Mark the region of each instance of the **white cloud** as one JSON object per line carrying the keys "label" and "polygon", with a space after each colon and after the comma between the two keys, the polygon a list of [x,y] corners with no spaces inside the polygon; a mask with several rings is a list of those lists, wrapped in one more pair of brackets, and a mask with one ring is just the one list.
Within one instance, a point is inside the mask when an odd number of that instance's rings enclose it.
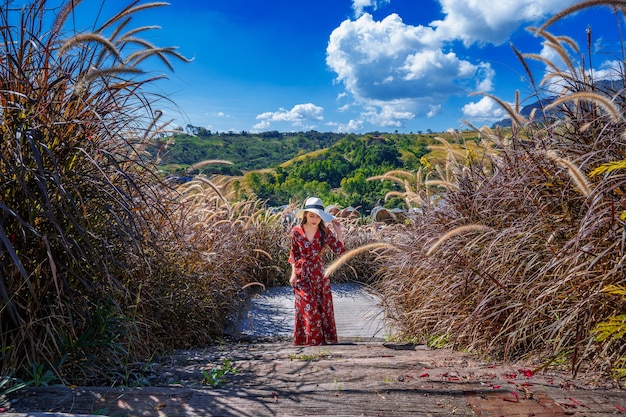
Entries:
{"label": "white cloud", "polygon": [[282,108],[277,112],[267,112],[257,115],[256,119],[261,121],[253,127],[256,129],[267,129],[271,124],[271,122],[290,122],[294,126],[305,126],[305,122],[310,121],[319,121],[323,120],[323,113],[324,109],[311,103],[295,105],[290,111]]}
{"label": "white cloud", "polygon": [[402,111],[402,105],[398,103],[390,103],[388,104],[383,104],[366,106],[365,110],[362,115],[371,124],[384,127],[401,127],[404,120],[410,120],[414,118],[415,114],[409,111]]}
{"label": "white cloud", "polygon": [[374,21],[371,15],[365,14],[355,21],[345,20],[331,35],[327,50],[327,64],[337,75],[336,81],[342,83],[357,103],[365,107],[363,118],[379,126],[401,126],[403,122],[419,116],[434,115],[433,106],[439,106],[451,95],[468,93],[479,87],[491,89],[494,72],[488,63],[474,64],[460,58],[453,52],[442,52],[442,46],[433,29],[428,27],[406,25],[398,15],[393,14],[380,21]]}
{"label": "white cloud", "polygon": [[472,121],[496,121],[501,119],[505,116],[505,112],[500,105],[490,98],[485,96],[481,98],[478,102],[472,102],[463,106],[462,110],[464,117]]}
{"label": "white cloud", "polygon": [[253,128],[254,130],[261,131],[267,129],[271,126],[271,123],[269,121],[265,120],[262,121],[254,125]]}
{"label": "white cloud", "polygon": [[364,12],[365,8],[370,8],[374,10],[377,10],[379,6],[386,5],[384,4],[389,4],[390,0],[352,0],[352,7],[354,11],[355,17],[360,17]]}
{"label": "white cloud", "polygon": [[434,21],[431,23],[442,40],[462,40],[466,46],[476,43],[490,43],[499,45],[507,41],[512,33],[526,23],[539,21],[550,15],[578,2],[578,0],[468,0],[461,1],[456,0],[439,0],[445,16],[443,20]]}
{"label": "white cloud", "polygon": [[348,123],[344,124],[336,123],[329,123],[326,125],[334,127],[337,133],[345,133],[358,132],[363,129],[364,122],[361,120],[357,120],[351,119]]}
{"label": "white cloud", "polygon": [[593,72],[593,76],[594,80],[622,80],[625,72],[625,65],[623,61],[615,60],[609,60],[601,64],[599,69],[598,69]]}
{"label": "white cloud", "polygon": [[437,116],[435,115],[439,114],[442,108],[442,105],[440,104],[436,105],[430,105],[429,108],[430,109],[426,115],[427,118],[431,118]]}
{"label": "white cloud", "polygon": [[[392,14],[377,22],[367,11],[377,9],[390,0],[351,0],[356,19],[343,21],[332,33],[328,43],[326,60],[328,67],[336,73],[336,82],[341,83],[353,101],[350,106],[351,111],[358,106],[363,108],[360,119],[381,127],[400,126],[412,118],[431,118],[442,112],[448,100],[454,96],[463,96],[473,91],[490,92],[495,91],[496,72],[488,62],[472,61],[464,57],[470,54],[469,48],[489,44],[497,46],[507,42],[513,33],[522,27],[540,23],[550,16],[577,2],[577,0],[438,0],[444,17],[424,25],[406,25],[398,14]],[[498,119],[504,116],[503,110],[498,108],[491,100],[485,98],[462,107],[466,118]],[[598,76],[609,73],[609,67],[595,71]],[[551,53],[544,48],[543,55]]]}

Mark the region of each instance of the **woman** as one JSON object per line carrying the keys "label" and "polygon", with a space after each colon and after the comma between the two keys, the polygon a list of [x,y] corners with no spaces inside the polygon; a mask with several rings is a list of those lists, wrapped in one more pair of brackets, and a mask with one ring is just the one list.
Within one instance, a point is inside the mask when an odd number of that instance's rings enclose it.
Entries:
{"label": "woman", "polygon": [[[321,200],[316,197],[311,197],[306,200],[303,210],[298,213],[300,224],[293,227],[290,233],[291,247],[289,258],[292,268],[290,283],[294,287],[295,309],[295,320],[294,345],[318,345],[330,343],[337,343],[337,337],[330,281],[323,273],[322,253],[326,247],[339,255],[345,251],[343,244],[343,230],[341,224],[330,214],[325,211]],[[327,227],[326,222],[332,224],[334,233]]]}

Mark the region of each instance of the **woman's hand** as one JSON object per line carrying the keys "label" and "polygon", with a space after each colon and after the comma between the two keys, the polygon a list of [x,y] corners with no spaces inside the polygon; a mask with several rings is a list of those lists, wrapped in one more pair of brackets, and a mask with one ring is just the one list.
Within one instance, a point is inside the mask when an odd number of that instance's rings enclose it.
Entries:
{"label": "woman's hand", "polygon": [[292,263],[291,277],[290,275],[289,284],[293,287],[295,287],[297,281],[297,277],[295,265],[293,264]]}
{"label": "woman's hand", "polygon": [[342,225],[337,218],[332,221],[332,225],[334,229],[335,233],[336,236],[339,241],[343,241],[343,229]]}

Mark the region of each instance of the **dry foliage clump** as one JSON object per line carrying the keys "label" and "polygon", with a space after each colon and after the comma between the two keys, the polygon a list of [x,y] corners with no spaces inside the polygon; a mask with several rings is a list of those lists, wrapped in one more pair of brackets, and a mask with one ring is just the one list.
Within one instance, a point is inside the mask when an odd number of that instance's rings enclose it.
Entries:
{"label": "dry foliage clump", "polygon": [[[551,35],[543,28],[537,31],[565,62],[563,69],[554,65],[537,90],[548,85],[561,94],[544,112],[544,122],[536,122],[519,114],[519,102],[514,107],[504,104],[513,122],[512,129],[481,129],[478,143],[466,147],[461,137],[456,143],[442,143],[448,150],[445,157],[431,162],[417,187],[407,185],[403,195],[409,203],[421,209],[422,214],[415,217],[397,251],[386,253],[381,282],[387,304],[393,306],[392,316],[407,335],[448,341],[448,345],[507,358],[517,358],[527,355],[540,355],[549,363],[569,363],[575,374],[583,364],[605,369],[619,369],[626,354],[624,322],[613,318],[625,316],[626,300],[605,290],[623,288],[626,283],[625,265],[626,221],[626,121],[624,117],[624,73],[613,74],[613,80],[593,79],[579,52],[571,40]],[[615,325],[598,338],[599,329],[606,331],[607,321]],[[518,54],[527,69],[526,60],[537,57]]]}
{"label": "dry foliage clump", "polygon": [[6,0],[0,11],[0,39],[4,48],[0,63],[0,283],[0,375],[12,375],[25,381],[47,375],[70,384],[136,384],[126,365],[170,349],[209,344],[222,334],[225,314],[250,278],[272,276],[274,253],[264,250],[264,242],[276,239],[270,220],[257,202],[234,204],[223,197],[220,186],[201,178],[185,186],[166,183],[156,169],[154,157],[161,154],[153,139],[164,132],[168,123],[160,121],[161,112],[151,109],[155,101],[164,99],[146,94],[146,86],[156,79],[147,75],[140,66],[150,57],[171,67],[170,59],[185,60],[174,48],[155,47],[137,36],[155,27],[130,28],[133,15],[166,4],[161,2],[140,4],[134,0],[90,33],[76,33],[71,16],[79,11],[80,1],[68,1],[56,14],[52,27],[44,27],[48,12],[46,1],[41,0],[17,10]]}

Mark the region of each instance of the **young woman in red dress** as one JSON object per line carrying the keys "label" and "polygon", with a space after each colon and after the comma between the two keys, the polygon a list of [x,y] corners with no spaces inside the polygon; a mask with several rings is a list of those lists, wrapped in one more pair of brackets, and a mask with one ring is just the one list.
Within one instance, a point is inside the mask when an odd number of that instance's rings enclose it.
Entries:
{"label": "young woman in red dress", "polygon": [[[330,214],[324,211],[324,207],[321,200],[316,197],[311,197],[306,200],[303,210],[298,213],[300,224],[293,227],[290,233],[291,247],[289,258],[292,268],[290,283],[294,287],[295,309],[294,345],[319,345],[331,343],[337,343],[337,336],[330,280],[324,276],[322,254],[325,248],[329,248],[333,252],[338,255],[345,251],[343,244],[343,230],[341,224]],[[334,232],[325,224],[331,224]]]}

